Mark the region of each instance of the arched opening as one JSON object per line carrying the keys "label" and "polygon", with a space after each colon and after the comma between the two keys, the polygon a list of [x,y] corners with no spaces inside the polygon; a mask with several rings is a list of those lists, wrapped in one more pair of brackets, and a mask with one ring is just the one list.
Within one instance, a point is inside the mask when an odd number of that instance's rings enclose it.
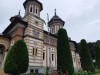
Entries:
{"label": "arched opening", "polygon": [[0,44],[0,68],[4,59],[4,57],[5,49],[6,49],[4,45]]}

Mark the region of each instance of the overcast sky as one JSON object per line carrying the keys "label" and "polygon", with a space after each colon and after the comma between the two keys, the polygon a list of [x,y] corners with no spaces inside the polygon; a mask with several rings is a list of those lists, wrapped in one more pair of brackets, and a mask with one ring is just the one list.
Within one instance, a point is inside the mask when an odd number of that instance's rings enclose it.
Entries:
{"label": "overcast sky", "polygon": [[[71,37],[71,39],[77,41],[78,43],[81,39],[85,39],[89,42],[94,42],[98,40],[100,40],[100,0],[38,0],[43,3],[43,11],[41,13],[41,18],[43,18],[47,23],[47,12],[49,15],[51,19],[54,14],[54,10],[56,7],[57,11],[57,15],[61,18],[66,22],[64,27],[67,31],[69,37]],[[2,32],[10,23],[9,19],[10,19],[11,16],[17,15],[19,10],[21,10],[21,15],[24,16],[24,12],[23,3],[25,0],[0,0],[0,33],[2,33]]]}

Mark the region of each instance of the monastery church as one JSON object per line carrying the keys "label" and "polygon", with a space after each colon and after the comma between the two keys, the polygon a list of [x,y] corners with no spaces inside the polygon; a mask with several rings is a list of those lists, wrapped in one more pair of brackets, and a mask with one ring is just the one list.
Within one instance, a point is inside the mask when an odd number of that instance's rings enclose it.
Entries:
{"label": "monastery church", "polygon": [[[20,13],[17,15],[10,18],[11,23],[8,26],[0,35],[0,66],[2,69],[4,64],[5,58],[6,56],[11,47],[12,47],[17,40],[25,39],[24,40],[28,48],[29,56],[29,64],[28,71],[25,73],[45,73],[45,70],[47,66],[52,68],[52,71],[56,71],[57,69],[57,36],[58,30],[64,26],[65,22],[55,13],[53,17],[52,17],[48,23],[48,27],[50,28],[50,32],[48,35],[48,32],[44,30],[45,21],[40,17],[40,13],[43,9],[43,5],[40,1],[36,0],[25,0],[25,2],[23,4],[25,10],[25,14],[24,17],[21,17]],[[72,54],[74,68],[76,69],[80,69],[81,68],[80,57],[78,53],[77,51],[76,53],[77,47],[77,43],[69,38],[70,49]]]}

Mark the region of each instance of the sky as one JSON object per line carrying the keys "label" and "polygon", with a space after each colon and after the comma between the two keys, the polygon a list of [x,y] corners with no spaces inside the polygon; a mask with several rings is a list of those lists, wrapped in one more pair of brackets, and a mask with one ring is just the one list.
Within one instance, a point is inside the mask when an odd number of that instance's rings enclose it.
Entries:
{"label": "sky", "polygon": [[[86,39],[87,42],[97,42],[95,41],[100,40],[100,0],[39,0],[42,4],[43,2],[43,9],[41,13],[41,16],[39,16],[47,22],[47,13],[49,14],[49,18],[52,18],[54,15],[54,9],[57,9],[57,15],[62,19],[66,22],[65,23],[64,27],[67,31],[69,37],[71,37],[71,39],[77,42],[80,42],[81,39]],[[21,11],[21,16],[24,16],[25,11],[24,10],[23,4],[25,0],[0,0],[0,33],[2,33],[2,32],[10,23],[9,19],[13,16],[17,15],[20,9]],[[47,29],[45,25],[44,25],[45,30]]]}

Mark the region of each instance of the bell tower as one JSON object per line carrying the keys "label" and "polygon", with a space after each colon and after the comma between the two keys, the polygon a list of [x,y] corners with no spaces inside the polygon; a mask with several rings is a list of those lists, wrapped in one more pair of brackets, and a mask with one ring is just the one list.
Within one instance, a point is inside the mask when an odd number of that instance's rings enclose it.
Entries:
{"label": "bell tower", "polygon": [[31,13],[39,17],[40,17],[40,13],[43,9],[42,3],[37,0],[27,0],[23,3],[25,10],[25,15],[29,13]]}
{"label": "bell tower", "polygon": [[55,14],[54,15],[48,23],[48,25],[50,28],[50,33],[57,35],[55,34],[57,34],[59,29],[62,28],[63,28],[63,27],[65,23],[56,13],[56,8],[55,10]]}
{"label": "bell tower", "polygon": [[25,16],[23,18],[24,21],[28,22],[28,25],[26,29],[25,28],[24,39],[27,45],[29,54],[29,65],[28,72],[33,73],[43,73],[43,71],[42,71],[44,67],[43,66],[43,57],[42,59],[43,53],[42,55],[43,49],[43,37],[44,33],[43,35],[44,20],[40,18],[40,13],[43,9],[42,3],[37,0],[26,0],[23,4],[23,5],[25,9]]}

